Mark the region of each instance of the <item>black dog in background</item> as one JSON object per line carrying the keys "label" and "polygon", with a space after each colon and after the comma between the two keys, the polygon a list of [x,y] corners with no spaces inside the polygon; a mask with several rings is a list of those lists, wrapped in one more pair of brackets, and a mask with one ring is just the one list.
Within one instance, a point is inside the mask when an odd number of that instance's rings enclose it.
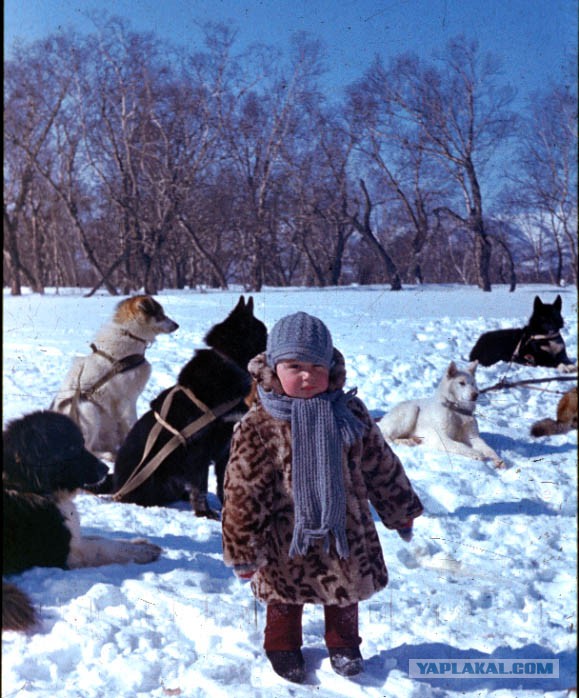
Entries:
{"label": "black dog in background", "polygon": [[498,330],[485,333],[478,339],[469,356],[470,361],[478,361],[481,366],[490,366],[500,361],[511,362],[527,365],[557,368],[562,371],[570,372],[576,369],[576,365],[567,356],[565,344],[560,332],[565,323],[561,314],[562,300],[559,294],[553,304],[543,303],[539,297],[535,297],[533,311],[527,325],[522,328]]}
{"label": "black dog in background", "polygon": [[[3,574],[16,574],[33,567],[57,567],[67,569],[133,562],[147,563],[156,559],[162,551],[159,547],[142,540],[131,541],[109,540],[97,537],[85,537],[81,536],[79,516],[73,500],[79,489],[102,480],[108,472],[107,466],[86,450],[80,428],[67,416],[50,411],[34,412],[8,423],[3,433]],[[36,614],[28,597],[16,587],[3,581],[3,629],[23,630],[35,624]]]}
{"label": "black dog in background", "polygon": [[[207,502],[209,465],[214,464],[219,500],[223,499],[223,482],[234,425],[247,410],[246,400],[251,391],[252,381],[247,369],[249,360],[266,349],[267,331],[265,325],[253,315],[253,298],[246,302],[242,295],[238,303],[225,320],[213,327],[203,339],[210,349],[197,350],[191,360],[182,368],[176,385],[160,393],[150,404],[151,408],[135,424],[118,453],[113,474],[113,491],[117,500],[147,506],[164,505],[188,497],[197,516],[218,518],[217,513],[211,510]],[[197,431],[196,420],[205,420]],[[152,464],[149,474],[145,471]]]}

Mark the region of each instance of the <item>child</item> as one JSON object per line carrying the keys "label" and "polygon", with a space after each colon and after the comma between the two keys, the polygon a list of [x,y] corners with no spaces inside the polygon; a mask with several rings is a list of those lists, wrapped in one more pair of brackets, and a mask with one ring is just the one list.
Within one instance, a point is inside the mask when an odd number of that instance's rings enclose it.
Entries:
{"label": "child", "polygon": [[397,530],[404,540],[411,540],[413,519],[424,511],[399,461],[387,444],[363,403],[355,395],[355,390],[344,394],[345,372],[344,357],[334,348],[329,330],[320,319],[301,312],[285,317],[275,324],[268,338],[266,353],[253,358],[248,367],[258,386],[258,400],[235,428],[224,485],[223,530],[224,560],[241,579],[250,579],[254,596],[267,604],[264,650],[275,672],[284,678],[302,684],[306,675],[302,652],[302,609],[305,602],[324,605],[325,639],[333,669],[342,676],[353,676],[363,671],[363,660],[359,650],[358,603],[386,586],[388,577],[368,499],[387,528]]}

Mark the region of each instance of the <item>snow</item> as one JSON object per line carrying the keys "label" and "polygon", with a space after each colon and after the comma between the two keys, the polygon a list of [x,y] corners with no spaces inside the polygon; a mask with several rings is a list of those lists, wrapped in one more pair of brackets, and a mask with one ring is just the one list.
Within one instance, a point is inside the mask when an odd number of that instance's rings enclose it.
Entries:
{"label": "snow", "polygon": [[[390,575],[389,587],[360,605],[360,628],[367,671],[354,679],[341,678],[332,672],[323,641],[323,619],[320,607],[306,606],[304,617],[304,654],[309,671],[307,684],[296,687],[274,674],[261,648],[265,609],[254,601],[248,584],[238,581],[222,561],[220,522],[195,518],[185,503],[147,509],[82,493],[76,498],[84,534],[117,538],[143,536],[164,548],[160,560],[148,565],[129,564],[71,571],[37,567],[10,579],[29,594],[42,615],[40,628],[31,634],[3,633],[3,697],[123,698],[171,696],[225,698],[305,696],[359,698],[565,696],[576,684],[577,432],[535,440],[528,435],[533,420],[554,415],[560,393],[573,383],[552,382],[487,392],[476,409],[483,438],[505,459],[508,469],[496,472],[489,464],[410,446],[395,447],[426,508],[409,545],[377,523]],[[471,287],[451,286],[407,287],[399,293],[380,286],[318,289],[268,289],[254,295],[256,314],[268,327],[285,314],[303,309],[324,319],[347,362],[348,382],[378,417],[400,400],[430,395],[451,360],[463,365],[476,338],[485,330],[525,324],[536,293],[548,303],[561,293],[566,326],[563,332],[570,356],[577,357],[577,289],[537,285],[520,287],[513,293],[498,285],[490,294]],[[4,296],[3,423],[33,410],[47,408],[74,355],[85,354],[98,328],[111,317],[117,299],[104,294],[85,299],[81,290],[49,290],[43,295]],[[168,291],[158,295],[167,313],[181,325],[175,334],[160,337],[146,354],[153,366],[152,377],[137,406],[141,415],[156,394],[174,383],[181,367],[201,345],[205,332],[234,308],[241,291]],[[424,661],[473,658],[559,659],[560,678],[413,678],[409,676],[409,659]],[[514,380],[560,375],[551,370],[502,364],[477,371],[479,388],[495,385],[502,377]]]}

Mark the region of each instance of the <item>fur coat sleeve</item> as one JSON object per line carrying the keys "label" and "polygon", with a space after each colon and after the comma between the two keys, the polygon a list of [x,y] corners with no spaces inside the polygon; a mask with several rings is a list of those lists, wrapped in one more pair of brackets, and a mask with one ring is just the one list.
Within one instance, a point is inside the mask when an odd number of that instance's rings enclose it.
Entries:
{"label": "fur coat sleeve", "polygon": [[423,511],[422,504],[414,491],[401,462],[386,442],[377,425],[369,414],[363,403],[358,398],[351,401],[350,407],[355,415],[369,426],[361,447],[360,464],[369,500],[383,523],[389,529],[401,528],[405,520],[417,518]]}
{"label": "fur coat sleeve", "polygon": [[[290,424],[270,416],[258,402],[235,427],[225,479],[225,493],[222,524],[224,561],[229,565],[252,567],[258,569],[252,580],[252,588],[257,598],[267,603],[319,603],[346,606],[368,598],[387,584],[388,576],[370,504],[387,528],[398,528],[405,520],[421,515],[422,506],[409,481],[399,460],[388,446],[364,405],[358,398],[352,398],[350,408],[367,426],[365,436],[349,449],[344,466],[344,480],[346,491],[346,531],[350,555],[345,559],[340,559],[333,543],[327,553],[321,544],[314,543],[306,555],[289,558],[289,548],[293,531],[293,509]],[[253,366],[254,377],[268,389],[277,378],[258,357],[259,367]],[[343,387],[345,377],[342,356],[337,352],[336,366],[330,377],[330,388]]]}

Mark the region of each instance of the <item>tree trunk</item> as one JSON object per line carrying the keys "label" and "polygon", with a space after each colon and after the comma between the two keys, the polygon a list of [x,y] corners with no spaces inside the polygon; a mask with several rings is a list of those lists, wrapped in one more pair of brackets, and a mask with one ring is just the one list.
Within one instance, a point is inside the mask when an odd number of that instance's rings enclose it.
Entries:
{"label": "tree trunk", "polygon": [[372,248],[376,251],[384,266],[390,278],[391,290],[396,291],[403,289],[399,273],[396,265],[390,256],[381,244],[372,231],[370,222],[372,207],[372,203],[364,181],[360,179],[360,184],[364,194],[365,200],[365,205],[364,218],[363,222],[358,221],[357,214],[350,218],[352,224],[356,229],[368,242]]}
{"label": "tree trunk", "polygon": [[465,167],[470,184],[472,199],[472,207],[469,213],[469,221],[470,227],[475,236],[475,247],[477,266],[478,284],[481,289],[486,292],[491,292],[490,270],[492,246],[485,229],[483,216],[482,197],[474,165],[470,157],[467,157]]}
{"label": "tree trunk", "polygon": [[218,262],[204,246],[201,241],[195,229],[180,216],[178,219],[181,225],[191,238],[197,251],[201,256],[209,265],[213,274],[219,282],[221,289],[226,290],[228,287],[227,279],[221,267]]}
{"label": "tree trunk", "polygon": [[496,238],[498,242],[506,253],[509,264],[510,280],[510,286],[509,291],[511,292],[515,291],[517,283],[516,267],[514,261],[511,251],[509,247],[505,241],[499,237],[500,238]]}

